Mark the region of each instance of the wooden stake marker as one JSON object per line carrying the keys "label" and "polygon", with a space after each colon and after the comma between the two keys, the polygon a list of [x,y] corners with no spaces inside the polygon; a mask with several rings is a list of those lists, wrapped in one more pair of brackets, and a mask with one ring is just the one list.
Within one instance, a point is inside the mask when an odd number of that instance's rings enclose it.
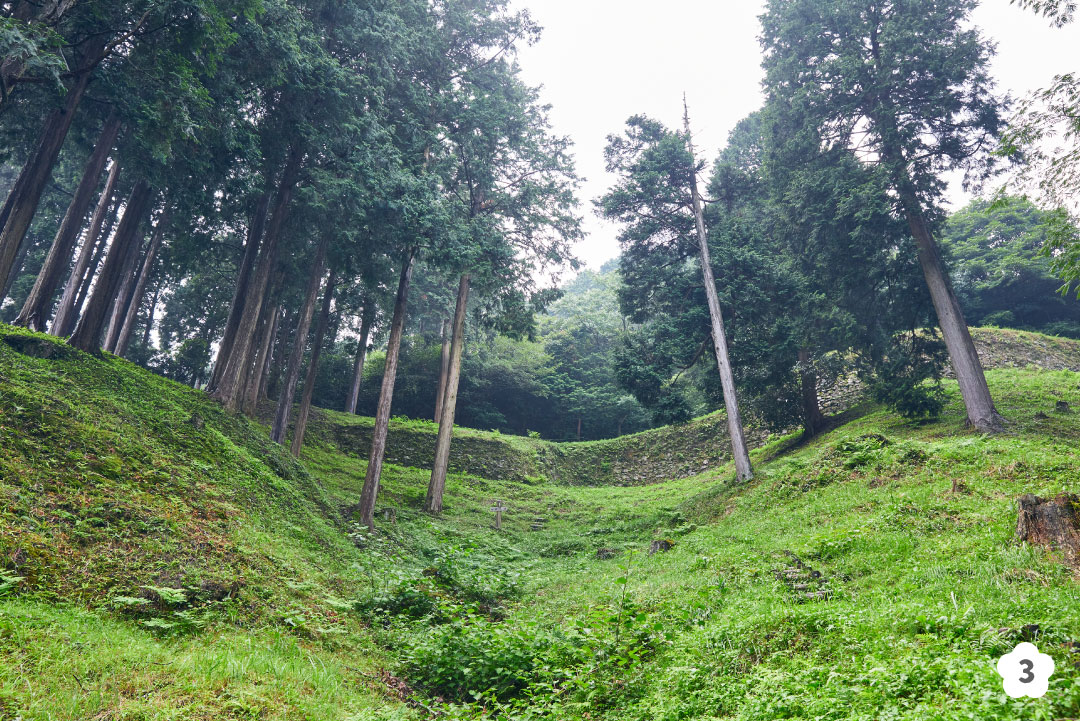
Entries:
{"label": "wooden stake marker", "polygon": [[496,514],[495,526],[496,530],[501,530],[502,517],[502,513],[509,509],[500,500],[496,500],[490,510]]}

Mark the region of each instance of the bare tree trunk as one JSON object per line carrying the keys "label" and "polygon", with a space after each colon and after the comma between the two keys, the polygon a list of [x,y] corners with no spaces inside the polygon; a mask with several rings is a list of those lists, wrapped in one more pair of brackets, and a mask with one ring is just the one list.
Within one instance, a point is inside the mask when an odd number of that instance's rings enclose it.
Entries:
{"label": "bare tree trunk", "polygon": [[150,344],[151,336],[156,314],[156,307],[160,296],[161,284],[159,283],[155,288],[148,311],[146,324],[145,325],[142,341],[143,348],[149,348]]}
{"label": "bare tree trunk", "polygon": [[114,113],[106,121],[88,161],[81,180],[70,203],[44,263],[15,323],[40,331],[45,329],[57,287],[64,272],[68,268],[77,239],[103,170],[117,138],[120,128],[120,121]]}
{"label": "bare tree trunk", "polygon": [[814,436],[823,430],[826,425],[826,419],[820,408],[819,398],[817,390],[817,377],[810,364],[810,352],[806,349],[799,349],[798,356],[803,408],[804,429],[807,436]]}
{"label": "bare tree trunk", "polygon": [[684,99],[684,121],[687,149],[691,157],[690,184],[704,284],[708,303],[716,357],[721,380],[734,461],[738,480],[743,482],[753,478],[753,471],[748,454],[741,415],[737,399],[733,373],[730,363],[722,313],[716,290],[704,222],[700,196],[698,192],[696,176],[696,163],[691,138],[688,110]]}
{"label": "bare tree trunk", "polygon": [[353,370],[353,379],[346,409],[346,413],[356,414],[359,394],[362,382],[363,372],[371,326],[373,322],[375,307],[373,301],[369,301],[365,306],[362,312],[360,335],[356,357]]}
{"label": "bare tree trunk", "polygon": [[109,323],[105,335],[105,342],[103,349],[108,352],[116,354],[117,342],[123,322],[130,304],[136,269],[140,262],[140,257],[143,256],[141,235],[134,252],[129,255],[127,263],[123,270],[123,280],[111,310]]}
{"label": "bare tree trunk", "polygon": [[576,440],[580,442],[582,437],[582,417],[578,415],[577,423]]}
{"label": "bare tree trunk", "polygon": [[37,149],[28,160],[14,186],[4,207],[0,237],[0,278],[7,278],[10,272],[19,248],[23,241],[40,201],[41,196],[49,180],[52,170],[71,125],[90,78],[90,73],[82,73],[68,93],[63,107],[54,111],[46,121]]}
{"label": "bare tree trunk", "polygon": [[326,239],[321,239],[319,244],[315,260],[311,269],[298,323],[292,351],[289,358],[284,386],[278,400],[277,407],[271,433],[271,440],[280,444],[285,440],[291,409],[304,357],[309,329],[324,268],[326,245]]}
{"label": "bare tree trunk", "polygon": [[464,342],[465,320],[469,290],[470,274],[465,272],[460,278],[453,324],[453,335],[444,400],[441,411],[433,465],[424,510],[433,513],[441,512],[443,505],[443,496],[448,468],[450,449],[458,391]]}
{"label": "bare tree trunk", "polygon": [[440,422],[444,403],[450,360],[450,338],[447,331],[449,323],[449,319],[443,319],[440,333],[442,341],[441,346],[440,369],[439,380],[437,389],[434,419],[436,422]]}
{"label": "bare tree trunk", "polygon": [[268,399],[275,399],[280,396],[281,381],[290,338],[291,330],[295,325],[295,320],[297,313],[296,309],[288,308],[279,323],[278,335],[274,342],[273,359],[271,365],[271,372],[266,385],[266,395]]}
{"label": "bare tree trunk", "polygon": [[267,389],[272,366],[272,360],[273,342],[277,336],[282,314],[282,308],[279,304],[274,306],[274,311],[271,320],[270,331],[267,335],[262,352],[262,365],[258,384],[255,388],[255,395],[253,405],[252,415],[260,402],[267,399]]}
{"label": "bare tree trunk", "polygon": [[3,284],[2,292],[0,292],[0,304],[6,299],[19,275],[32,244],[29,239],[24,239],[17,253],[9,273]]}
{"label": "bare tree trunk", "polygon": [[130,255],[136,253],[139,239],[139,228],[151,204],[153,193],[149,183],[141,178],[135,185],[127,201],[123,217],[107,256],[99,277],[85,309],[68,343],[87,352],[99,351],[102,332],[108,307],[115,300],[122,280],[122,271]]}
{"label": "bare tree trunk", "polygon": [[1002,432],[1004,420],[996,409],[986,381],[984,371],[959,304],[945,270],[938,246],[931,233],[916,194],[909,188],[901,188],[900,199],[917,246],[919,260],[937,315],[943,338],[946,344],[966,409],[968,422],[982,433]]}
{"label": "bare tree trunk", "polygon": [[415,251],[409,250],[404,258],[396,296],[389,337],[383,378],[373,433],[372,449],[370,453],[366,475],[358,508],[362,522],[374,529],[374,513],[385,452],[394,386],[407,307],[408,292],[414,263]]}
{"label": "bare tree trunk", "polygon": [[271,273],[276,262],[278,244],[300,173],[303,153],[299,146],[294,146],[290,151],[288,160],[280,182],[274,210],[270,218],[260,252],[255,274],[252,280],[230,354],[213,396],[224,404],[227,409],[236,412],[243,402],[242,372],[245,364],[250,361],[250,352],[258,317]]}
{"label": "bare tree trunk", "polygon": [[294,426],[294,431],[291,447],[291,452],[294,457],[299,457],[302,448],[306,427],[310,412],[314,388],[316,383],[319,363],[323,345],[329,324],[331,307],[336,281],[335,272],[332,268],[327,279],[323,302],[313,341],[313,345],[301,401]]}
{"label": "bare tree trunk", "polygon": [[230,308],[230,312],[222,338],[210,382],[211,390],[216,387],[224,371],[227,359],[230,355],[240,322],[263,232],[271,194],[264,192],[260,197],[252,216],[249,226],[243,256],[237,277],[237,283]]}
{"label": "bare tree trunk", "polygon": [[115,344],[115,354],[122,357],[126,354],[128,346],[146,290],[146,286],[153,269],[154,263],[170,219],[170,210],[166,208],[159,219],[143,261],[125,317]]}
{"label": "bare tree trunk", "polygon": [[88,291],[90,281],[100,261],[119,207],[119,202],[114,205],[112,214],[108,211],[115,192],[121,166],[114,160],[105,185],[92,218],[90,227],[86,233],[81,251],[69,277],[52,323],[51,334],[60,338],[70,334],[77,320],[78,310]]}
{"label": "bare tree trunk", "polygon": [[109,218],[108,226],[102,234],[92,260],[85,276],[81,283],[71,319],[71,326],[64,335],[69,335],[77,321],[78,317],[91,290],[96,276],[109,247],[113,228],[116,224],[121,207],[118,199]]}
{"label": "bare tree trunk", "polygon": [[273,339],[272,334],[276,328],[276,314],[279,308],[278,299],[280,292],[279,288],[283,275],[279,272],[272,283],[273,293],[268,292],[264,299],[258,322],[258,329],[253,347],[253,359],[245,370],[244,385],[244,396],[241,408],[243,415],[256,418],[260,397],[259,393],[264,381],[264,369],[266,365],[266,357]]}

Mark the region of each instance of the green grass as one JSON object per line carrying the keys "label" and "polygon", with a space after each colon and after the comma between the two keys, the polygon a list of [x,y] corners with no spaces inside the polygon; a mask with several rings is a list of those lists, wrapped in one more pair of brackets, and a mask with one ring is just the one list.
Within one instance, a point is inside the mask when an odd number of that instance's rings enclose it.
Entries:
{"label": "green grass", "polygon": [[[358,499],[366,464],[325,442],[306,447],[301,467],[267,444],[259,427],[224,415],[203,397],[112,359],[33,360],[0,347],[0,572],[22,578],[0,598],[0,719],[423,718],[432,707],[450,718],[651,719],[1062,719],[1080,717],[1080,686],[1073,644],[1080,641],[1080,597],[1073,572],[1052,553],[1015,542],[1015,497],[1029,492],[1044,496],[1080,489],[1080,413],[1057,413],[1059,399],[1080,410],[1080,373],[1019,368],[988,371],[994,397],[1010,424],[1006,435],[986,437],[967,430],[954,384],[942,419],[921,426],[876,409],[807,444],[790,435],[755,451],[756,480],[733,488],[730,467],[650,486],[610,487],[509,482],[453,473],[448,480],[445,512],[436,519],[421,512],[428,471],[387,465],[378,506],[395,508],[397,523],[380,522],[377,536],[360,533],[339,512]],[[1047,697],[1008,700],[993,667],[998,657],[1031,635],[1058,663]],[[791,553],[827,578],[828,599],[801,603],[774,573],[792,565]],[[173,604],[145,586],[182,589],[190,601]],[[493,499],[508,504],[503,533],[493,530]],[[645,555],[652,540],[673,541],[670,552]],[[601,547],[618,555],[599,561]]]}

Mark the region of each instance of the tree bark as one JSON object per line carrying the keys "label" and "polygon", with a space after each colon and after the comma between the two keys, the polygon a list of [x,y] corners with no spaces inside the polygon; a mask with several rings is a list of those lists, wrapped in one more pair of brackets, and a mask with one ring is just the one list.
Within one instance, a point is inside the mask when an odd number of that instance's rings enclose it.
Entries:
{"label": "tree bark", "polygon": [[31,291],[15,323],[39,331],[44,331],[58,285],[64,272],[68,268],[78,236],[106,163],[118,136],[120,128],[120,120],[114,113],[106,121],[88,161],[82,177]]}
{"label": "tree bark", "polygon": [[308,334],[321,279],[323,274],[326,248],[326,239],[319,242],[316,258],[311,269],[297,327],[292,351],[289,358],[284,386],[278,400],[275,416],[271,432],[271,440],[280,444],[285,440],[291,409],[304,357]]}
{"label": "tree bark", "polygon": [[0,292],[0,304],[6,299],[19,275],[32,244],[28,239],[24,239],[16,255],[9,273],[3,284],[2,292]]}
{"label": "tree bark", "polygon": [[105,185],[92,218],[90,227],[86,233],[82,248],[69,277],[53,320],[50,332],[53,336],[63,337],[70,334],[77,320],[78,310],[88,291],[89,279],[93,276],[102,255],[119,207],[118,202],[113,209],[113,214],[109,213],[111,202],[116,190],[120,167],[119,163],[114,159]]}
{"label": "tree bark", "polygon": [[283,274],[279,271],[271,282],[271,287],[275,289],[265,295],[258,322],[258,328],[253,345],[253,357],[245,369],[243,381],[244,395],[241,410],[244,415],[256,418],[260,397],[260,390],[264,381],[264,370],[273,339],[272,333],[276,330],[276,314],[280,308],[278,301],[281,291]]}
{"label": "tree bark", "polygon": [[442,342],[441,346],[440,367],[439,380],[437,389],[434,419],[437,423],[441,419],[450,360],[450,337],[447,332],[447,327],[449,324],[449,319],[443,319],[440,334]]}
{"label": "tree bark", "polygon": [[748,454],[741,415],[737,399],[732,369],[730,363],[721,307],[717,295],[704,223],[701,201],[697,186],[696,173],[696,163],[691,138],[688,112],[684,101],[684,120],[687,148],[691,158],[690,185],[704,283],[709,309],[715,352],[722,385],[728,424],[738,481],[747,481],[753,478],[753,471]]}
{"label": "tree bark", "polygon": [[151,300],[147,316],[147,321],[145,325],[142,341],[142,346],[149,349],[150,343],[151,335],[155,319],[156,312],[156,308],[160,294],[161,285],[159,282],[155,288]]}
{"label": "tree bark", "polygon": [[580,415],[577,420],[576,440],[580,442],[582,437],[582,418]]}
{"label": "tree bark", "polygon": [[122,220],[114,238],[99,277],[85,309],[68,343],[87,352],[97,352],[100,348],[101,337],[107,310],[116,297],[122,281],[122,271],[130,256],[136,252],[139,238],[139,228],[150,207],[153,194],[151,187],[145,179],[140,179],[135,185],[127,201]]}
{"label": "tree bark", "polygon": [[142,248],[142,233],[137,243],[134,250],[128,257],[127,262],[122,271],[123,275],[121,284],[111,309],[109,323],[107,327],[103,349],[108,352],[116,354],[116,347],[122,325],[131,301],[135,271],[140,262],[140,257],[144,255]]}
{"label": "tree bark", "polygon": [[273,359],[271,363],[271,372],[266,385],[266,395],[268,399],[275,399],[280,395],[281,379],[284,369],[286,352],[289,347],[290,329],[294,326],[297,313],[296,309],[288,308],[279,323],[278,335],[273,342],[272,351]]}
{"label": "tree bark", "polygon": [[465,321],[470,281],[470,273],[463,273],[460,279],[453,324],[453,333],[445,393],[441,411],[433,465],[424,509],[431,513],[442,512],[443,500],[457,399],[464,342]]}
{"label": "tree bark", "polygon": [[346,413],[356,414],[359,393],[361,388],[363,372],[371,326],[373,322],[375,306],[373,302],[368,302],[362,312],[360,335],[356,357],[353,369],[353,378],[350,393],[346,407]]}
{"label": "tree bark", "polygon": [[213,396],[224,404],[227,409],[235,412],[239,409],[243,399],[242,373],[245,363],[250,362],[250,351],[259,313],[270,276],[277,259],[277,247],[299,177],[303,155],[299,146],[294,146],[291,150],[280,181],[274,209],[267,226],[255,273],[252,279],[231,351]]}
{"label": "tree bark", "polygon": [[997,411],[987,384],[984,371],[957,298],[944,267],[939,248],[932,235],[915,192],[908,187],[900,187],[900,200],[917,247],[918,257],[933,303],[966,409],[968,423],[983,433],[996,433],[1004,430],[1004,419]]}
{"label": "tree bark", "polygon": [[335,272],[332,268],[327,279],[323,302],[313,341],[313,345],[301,401],[297,414],[291,446],[291,452],[294,457],[299,457],[302,447],[314,391],[322,348],[329,325],[331,305],[335,288],[336,278]]}
{"label": "tree bark", "polygon": [[120,166],[114,161],[102,195],[95,210],[76,263],[76,267],[72,269],[49,330],[50,334],[59,338],[70,336],[79,318],[79,311],[90,292],[90,288],[109,243],[109,236],[120,212],[120,198],[114,198]]}
{"label": "tree bark", "polygon": [[265,339],[261,355],[262,361],[258,382],[254,387],[255,392],[252,407],[251,415],[254,415],[255,411],[262,400],[267,399],[267,389],[272,366],[271,361],[274,340],[276,339],[283,309],[280,304],[275,304],[269,331]]}
{"label": "tree bark", "polygon": [[242,259],[237,278],[237,283],[230,308],[230,312],[220,344],[209,387],[214,390],[221,378],[232,349],[240,322],[253,270],[261,241],[271,194],[264,192],[258,200],[250,222]]}
{"label": "tree bark", "polygon": [[125,317],[115,344],[115,354],[122,357],[126,355],[130,339],[137,321],[138,312],[142,304],[149,278],[153,270],[154,263],[170,219],[170,210],[166,209],[160,217],[145,255]]}
{"label": "tree bark", "polygon": [[90,73],[82,73],[69,90],[63,107],[54,111],[46,122],[36,150],[26,163],[9,196],[2,213],[2,229],[0,233],[0,278],[7,278],[19,248],[23,241],[40,201],[41,196],[50,178],[52,170],[73,121],[76,110],[84,94],[90,78]]}
{"label": "tree bark", "polygon": [[374,513],[385,450],[394,387],[400,350],[400,346],[405,320],[409,287],[414,263],[415,251],[410,250],[403,261],[395,302],[389,337],[383,378],[374,426],[372,446],[358,510],[360,514],[361,521],[373,530],[374,526]]}
{"label": "tree bark", "polygon": [[826,420],[820,408],[819,398],[817,388],[817,377],[810,366],[810,352],[806,349],[799,349],[798,354],[803,408],[804,428],[807,437],[816,435],[825,428]]}

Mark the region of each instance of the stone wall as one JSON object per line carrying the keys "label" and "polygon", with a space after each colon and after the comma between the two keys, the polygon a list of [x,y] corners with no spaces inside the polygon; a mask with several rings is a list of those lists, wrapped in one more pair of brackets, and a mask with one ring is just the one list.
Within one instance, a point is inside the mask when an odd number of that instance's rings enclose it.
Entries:
{"label": "stone wall", "polygon": [[[725,417],[721,411],[685,423],[602,441],[561,443],[461,429],[455,431],[450,458],[451,471],[487,478],[528,482],[543,481],[575,485],[641,485],[691,476],[727,463],[731,456]],[[1013,330],[973,329],[972,334],[985,368],[1023,367],[1080,372],[1080,342]],[[307,437],[315,442],[327,442],[352,455],[365,459],[371,447],[372,419],[314,410]],[[434,454],[436,427],[433,423],[393,420],[388,438],[386,462],[404,466],[429,468]],[[862,386],[855,377],[843,379],[821,393],[824,412],[833,415],[852,407],[862,398]],[[747,441],[751,448],[759,446],[769,434],[757,429],[747,429]]]}

